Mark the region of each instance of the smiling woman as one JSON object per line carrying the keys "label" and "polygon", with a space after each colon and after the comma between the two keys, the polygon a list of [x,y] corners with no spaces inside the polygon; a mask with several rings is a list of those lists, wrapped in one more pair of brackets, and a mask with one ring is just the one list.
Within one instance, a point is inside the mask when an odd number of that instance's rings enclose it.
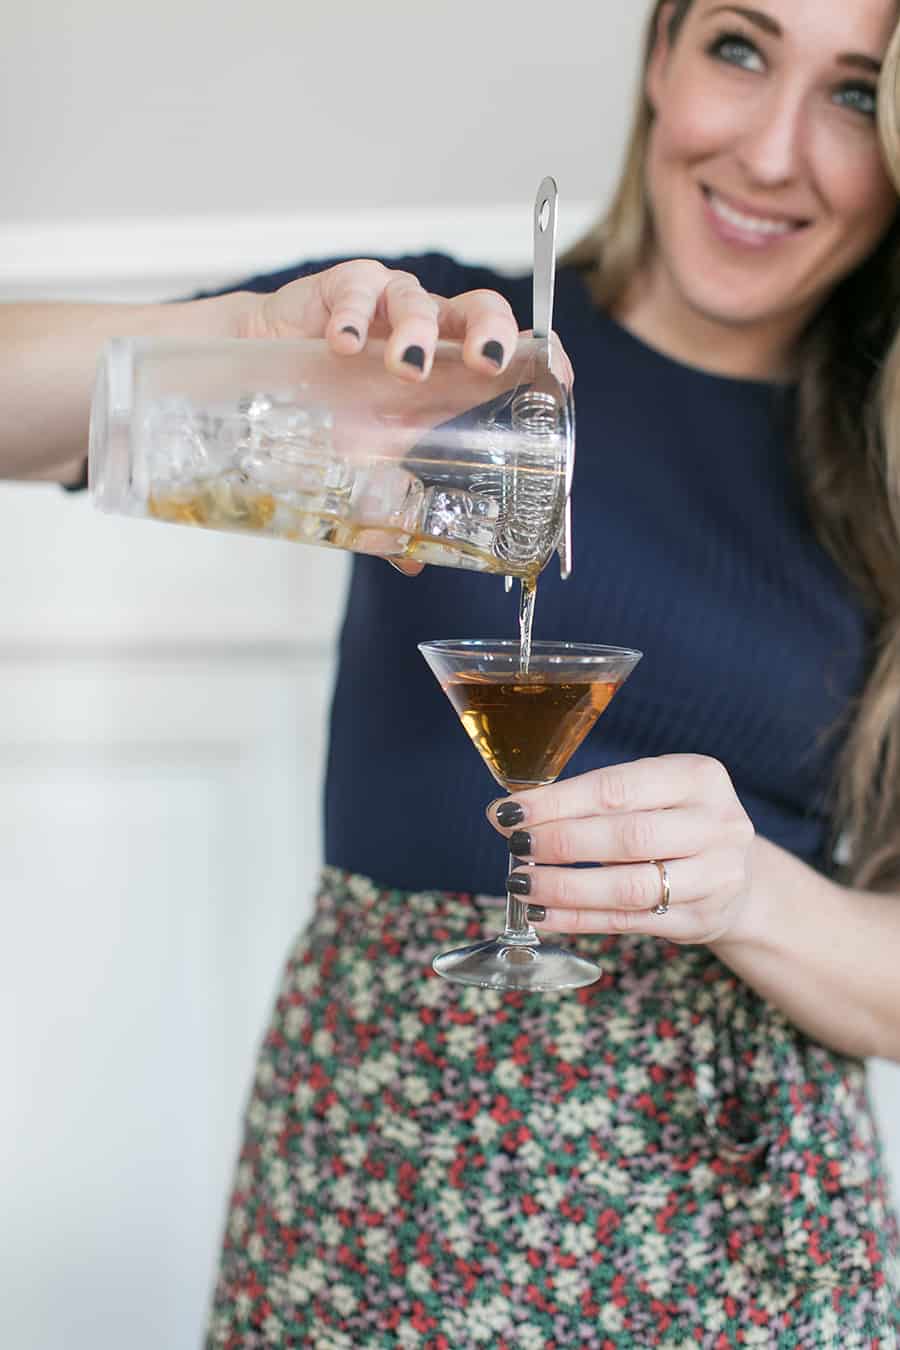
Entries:
{"label": "smiling woman", "polygon": [[[898,1229],[867,1089],[866,1057],[900,1058],[900,346],[896,0],[669,0],[653,5],[635,134],[611,211],[558,271],[555,328],[578,373],[580,445],[574,488],[579,566],[539,619],[541,638],[624,644],[647,656],[573,760],[571,777],[490,806],[487,817],[519,860],[511,875],[535,926],[570,934],[604,973],[595,985],[554,994],[461,987],[435,977],[433,952],[481,939],[506,878],[481,814],[487,779],[415,648],[438,631],[494,638],[513,622],[504,594],[481,577],[433,567],[404,580],[373,556],[354,559],[332,708],[325,803],[326,860],[312,918],[290,955],[260,1055],[210,1314],[209,1350],[384,1347],[666,1347],[888,1350],[900,1331]],[[233,337],[324,336],[348,362],[381,336],[392,372],[411,382],[428,381],[438,337],[463,338],[471,368],[492,379],[531,317],[532,282],[434,254],[391,261],[331,259],[248,280],[236,293],[126,317],[207,334],[217,322]],[[32,402],[83,436],[84,353],[118,317],[67,314],[77,365],[58,356],[62,316],[31,315],[23,362],[0,361],[13,396],[30,370]]]}
{"label": "smiling woman", "polygon": [[858,0],[852,4],[824,4],[819,0],[729,6],[702,0],[657,0],[649,26],[637,115],[620,184],[610,211],[564,260],[588,274],[596,301],[667,354],[724,374],[777,378],[796,388],[793,450],[817,536],[867,602],[879,635],[867,685],[853,711],[833,783],[833,836],[849,854],[846,879],[861,887],[900,889],[900,510],[900,217],[900,30],[896,0]]}
{"label": "smiling woman", "polygon": [[[485,900],[503,885],[471,825],[478,791],[460,729],[442,722],[412,648],[439,629],[493,637],[509,621],[499,601],[426,572],[409,584],[369,558],[355,562],[332,717],[326,816],[327,859],[313,921],[291,954],[260,1060],[211,1312],[210,1350],[262,1350],[263,1345],[376,1346],[672,1347],[888,1348],[900,1332],[899,1239],[862,1059],[900,1056],[895,955],[900,946],[900,422],[900,228],[891,176],[896,59],[895,0],[668,0],[653,6],[637,120],[623,179],[609,213],[559,269],[555,322],[578,373],[581,446],[574,490],[582,549],[576,571],[544,621],[551,636],[623,642],[648,654],[563,783],[520,792],[487,812],[518,860],[511,882],[535,926],[578,935],[578,952],[601,965],[602,982],[562,996],[459,987],[433,979],[432,952],[482,938]],[[531,282],[430,257],[404,261],[429,291],[500,291],[527,323]],[[258,314],[280,317],[315,264],[247,284],[264,295]],[[840,872],[832,845],[843,832],[850,863]]]}

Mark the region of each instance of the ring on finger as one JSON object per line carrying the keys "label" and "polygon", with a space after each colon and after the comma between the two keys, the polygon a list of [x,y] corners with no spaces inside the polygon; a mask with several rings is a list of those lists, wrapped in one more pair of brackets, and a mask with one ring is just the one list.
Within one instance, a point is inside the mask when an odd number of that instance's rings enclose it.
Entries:
{"label": "ring on finger", "polygon": [[667,914],[670,907],[671,889],[669,872],[665,862],[652,860],[654,866],[658,869],[662,886],[662,901],[654,907],[651,912],[657,916],[663,916]]}

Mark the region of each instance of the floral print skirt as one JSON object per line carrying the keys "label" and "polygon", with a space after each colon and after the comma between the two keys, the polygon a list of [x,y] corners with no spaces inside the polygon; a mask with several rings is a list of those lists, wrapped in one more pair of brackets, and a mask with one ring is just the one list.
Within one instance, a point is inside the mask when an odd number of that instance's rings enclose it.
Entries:
{"label": "floral print skirt", "polygon": [[861,1064],[807,1038],[701,947],[681,947],[648,938],[581,937],[577,949],[600,960],[604,977],[589,989],[551,994],[502,993],[453,985],[432,974],[431,959],[442,948],[479,939],[501,927],[502,909],[479,897],[380,889],[364,878],[325,868],[313,918],[291,954],[259,1059],[208,1326],[208,1350],[301,1347],[334,1350],[399,1346],[417,1350],[594,1350],[756,1347],[887,1350],[900,1344],[898,1233]]}

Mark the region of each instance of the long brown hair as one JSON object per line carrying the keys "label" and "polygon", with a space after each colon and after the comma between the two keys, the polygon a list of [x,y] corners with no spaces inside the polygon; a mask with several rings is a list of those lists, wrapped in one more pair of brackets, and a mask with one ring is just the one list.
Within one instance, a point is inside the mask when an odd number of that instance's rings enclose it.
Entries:
{"label": "long brown hair", "polygon": [[[842,733],[843,741],[829,793],[833,846],[842,838],[843,882],[862,888],[891,891],[900,887],[900,214],[872,254],[834,289],[799,339],[795,365],[797,381],[795,450],[811,518],[820,542],[850,579],[868,615],[874,643],[864,688],[829,734]],[[590,270],[593,294],[600,307],[614,307],[647,257],[653,241],[653,224],[645,190],[645,161],[654,115],[641,80],[634,123],[619,184],[607,213],[561,261]],[[885,162],[900,193],[900,25],[886,54],[879,90],[879,126]],[[646,73],[666,0],[655,0],[646,34],[643,69]],[[694,0],[669,0],[668,37],[674,41]]]}

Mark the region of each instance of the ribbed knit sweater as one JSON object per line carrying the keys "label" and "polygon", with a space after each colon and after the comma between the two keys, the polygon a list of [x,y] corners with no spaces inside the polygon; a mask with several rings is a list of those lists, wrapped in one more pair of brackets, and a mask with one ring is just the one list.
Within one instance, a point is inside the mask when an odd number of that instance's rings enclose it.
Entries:
{"label": "ribbed knit sweater", "polygon": [[[558,275],[554,324],[576,369],[577,450],[573,491],[575,574],[563,584],[554,561],[540,579],[535,637],[638,647],[645,657],[570,763],[568,774],[635,759],[689,751],[723,762],[758,833],[827,871],[828,795],[841,738],[838,721],[862,686],[871,656],[870,635],[859,599],[815,538],[788,445],[790,393],[763,382],[717,376],[677,361],[651,348],[594,306],[581,276],[565,268]],[[483,818],[485,804],[500,793],[415,646],[431,638],[515,637],[516,597],[505,595],[501,579],[437,566],[410,580],[374,558],[355,557],[332,708],[326,792],[326,861],[398,888],[502,894],[505,860],[502,843]],[[417,274],[427,289],[447,296],[486,286],[507,296],[523,329],[531,325],[531,278],[509,278],[435,254],[392,262]],[[243,288],[268,291],[328,262],[252,279]]]}

